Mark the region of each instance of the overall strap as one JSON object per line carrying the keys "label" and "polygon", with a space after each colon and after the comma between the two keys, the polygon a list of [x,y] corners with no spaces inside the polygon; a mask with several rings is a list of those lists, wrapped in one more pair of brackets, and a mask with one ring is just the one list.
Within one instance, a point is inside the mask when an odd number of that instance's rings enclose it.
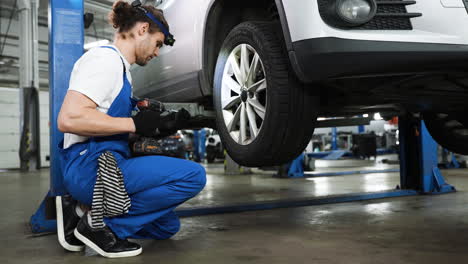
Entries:
{"label": "overall strap", "polygon": [[122,62],[122,63],[124,70],[124,75],[126,72],[126,67],[122,57],[121,57],[119,52],[113,47],[109,46],[102,46],[99,48],[107,48],[115,51],[119,56]]}

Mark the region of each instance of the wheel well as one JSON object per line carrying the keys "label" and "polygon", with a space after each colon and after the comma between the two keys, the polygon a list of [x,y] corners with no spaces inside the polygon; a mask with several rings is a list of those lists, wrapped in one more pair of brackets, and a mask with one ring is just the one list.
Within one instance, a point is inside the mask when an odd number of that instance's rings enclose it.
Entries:
{"label": "wheel well", "polygon": [[243,22],[250,21],[279,21],[279,15],[275,0],[258,0],[254,1],[248,0],[239,0],[235,1],[227,0],[216,0],[210,10],[207,17],[203,45],[203,71],[201,81],[202,88],[204,95],[211,95],[212,93],[214,71],[216,64],[217,56],[225,38],[233,28]]}

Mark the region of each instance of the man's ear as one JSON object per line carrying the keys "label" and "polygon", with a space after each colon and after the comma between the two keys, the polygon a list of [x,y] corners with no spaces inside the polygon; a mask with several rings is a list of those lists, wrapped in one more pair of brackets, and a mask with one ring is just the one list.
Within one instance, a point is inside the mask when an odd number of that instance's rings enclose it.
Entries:
{"label": "man's ear", "polygon": [[145,22],[144,22],[142,23],[141,23],[138,30],[138,34],[141,36],[142,36],[149,31],[149,23]]}

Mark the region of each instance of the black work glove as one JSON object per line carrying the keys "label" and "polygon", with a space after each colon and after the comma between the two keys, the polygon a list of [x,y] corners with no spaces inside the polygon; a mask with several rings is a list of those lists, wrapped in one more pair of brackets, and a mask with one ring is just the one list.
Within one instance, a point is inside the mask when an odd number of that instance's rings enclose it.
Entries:
{"label": "black work glove", "polygon": [[134,116],[132,118],[134,122],[136,130],[136,134],[142,135],[148,137],[154,136],[161,123],[161,117],[159,112],[157,112],[149,110],[145,110],[139,112]]}
{"label": "black work glove", "polygon": [[191,116],[189,112],[183,108],[176,112],[168,112],[161,114],[160,121],[160,125],[159,129],[161,132],[174,131],[174,133],[178,130],[186,128]]}

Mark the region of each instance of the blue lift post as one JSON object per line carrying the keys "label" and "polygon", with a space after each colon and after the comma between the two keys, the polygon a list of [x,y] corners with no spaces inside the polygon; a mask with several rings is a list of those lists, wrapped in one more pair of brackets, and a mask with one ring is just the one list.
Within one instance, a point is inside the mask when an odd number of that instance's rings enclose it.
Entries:
{"label": "blue lift post", "polygon": [[193,133],[193,158],[195,162],[197,162],[201,161],[200,152],[200,141],[199,130],[194,130]]}
{"label": "blue lift post", "polygon": [[199,133],[199,155],[201,160],[203,160],[205,159],[206,147],[206,129],[201,129]]}
{"label": "blue lift post", "polygon": [[193,146],[194,154],[194,159],[196,162],[200,162],[204,159],[206,150],[206,145],[205,147],[206,139],[206,131],[205,129],[202,129],[198,130],[194,130]]}
{"label": "blue lift post", "polygon": [[[49,0],[49,50],[50,118],[50,190],[46,197],[35,214],[31,217],[30,222],[31,228],[33,233],[52,232],[56,231],[56,221],[49,218],[54,218],[55,204],[52,203],[54,197],[65,193],[61,168],[61,158],[58,152],[58,145],[63,138],[63,134],[57,129],[57,119],[59,111],[68,88],[70,75],[72,71],[74,64],[83,54],[84,34],[84,4],[83,0]],[[53,208],[47,208],[53,206]]]}
{"label": "blue lift post", "polygon": [[[358,133],[361,134],[365,133],[365,126],[363,125],[359,125],[358,128]],[[364,118],[363,114],[361,117]]]}
{"label": "blue lift post", "polygon": [[447,168],[453,168],[457,169],[462,167],[461,166],[457,159],[456,158],[454,153],[451,153],[451,159],[449,163],[448,165],[447,163]]}
{"label": "blue lift post", "polygon": [[363,134],[365,131],[365,126],[363,125],[359,125],[358,128],[358,132],[359,134]]}
{"label": "blue lift post", "polygon": [[[462,167],[456,158],[456,157],[454,153],[448,151],[447,149],[443,148],[442,151],[443,158],[443,162],[442,166],[443,166],[448,169],[457,169]],[[450,154],[450,158],[448,161],[446,158],[448,154]]]}
{"label": "blue lift post", "polygon": [[338,148],[338,136],[337,127],[333,127],[332,130],[332,137],[331,146],[332,144],[331,149],[333,150],[337,150]]}
{"label": "blue lift post", "polygon": [[423,121],[412,117],[403,116],[399,118],[400,156],[400,180],[402,189],[413,189],[425,194],[435,194],[446,193],[455,191],[456,188],[446,183],[438,167],[438,161],[437,144],[430,135]]}

